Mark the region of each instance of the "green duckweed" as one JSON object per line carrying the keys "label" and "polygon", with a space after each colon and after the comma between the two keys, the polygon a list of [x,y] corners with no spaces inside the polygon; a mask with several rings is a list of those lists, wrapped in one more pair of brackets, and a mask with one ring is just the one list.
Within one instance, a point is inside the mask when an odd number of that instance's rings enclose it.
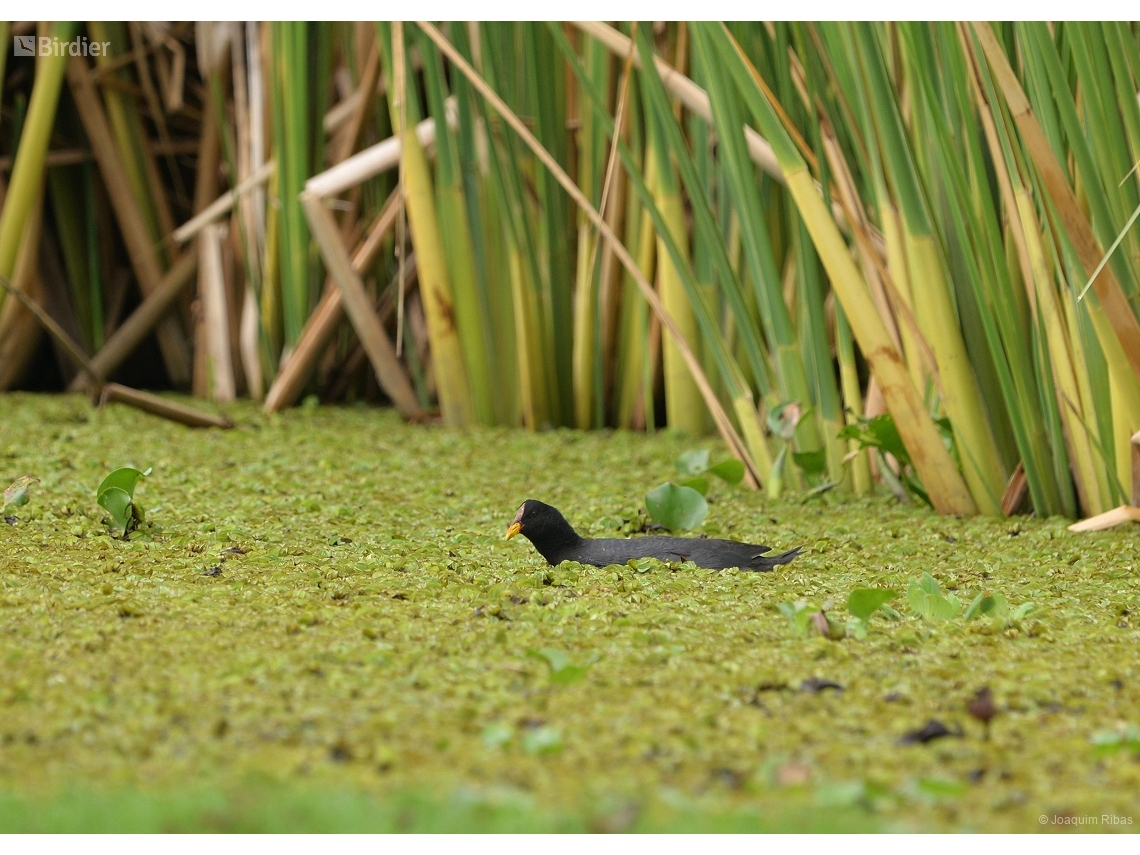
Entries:
{"label": "green duckweed", "polygon": [[[95,411],[81,397],[0,395],[0,487],[26,475],[40,480],[0,532],[0,827],[25,830],[28,815],[87,816],[104,831],[109,813],[92,805],[124,805],[120,829],[142,829],[162,799],[184,830],[223,793],[257,780],[313,807],[308,829],[399,828],[399,810],[367,824],[365,804],[416,804],[453,816],[456,803],[505,804],[492,826],[516,829],[873,829],[1027,831],[1065,827],[1038,817],[1130,816],[1140,787],[1140,763],[1130,745],[1107,753],[1095,741],[1140,724],[1140,547],[1133,527],[1073,536],[1062,519],[948,519],[881,495],[859,501],[837,491],[779,501],[713,480],[701,534],[804,549],[797,561],[766,575],[644,563],[636,567],[547,566],[524,538],[502,539],[521,501],[537,497],[560,508],[583,535],[617,536],[646,525],[645,492],[672,476],[677,456],[698,447],[724,458],[719,442],[678,436],[413,427],[386,411],[358,408],[300,409],[269,417],[248,405],[233,406],[234,431],[190,430],[117,405]],[[906,592],[926,572],[964,607],[981,594],[1002,596],[1021,619],[923,620],[900,595],[894,619],[875,614],[863,639],[794,632],[779,604],[809,602],[842,625],[850,592],[862,587]],[[94,493],[104,475],[122,466],[154,470],[136,489],[146,519],[127,541],[117,538]],[[988,741],[965,704],[982,685],[991,687],[998,710]],[[933,718],[961,734],[922,744],[899,743]],[[270,815],[254,827],[297,830],[295,813]],[[560,667],[581,667],[572,679],[556,679]],[[415,828],[457,828],[419,819]]]}

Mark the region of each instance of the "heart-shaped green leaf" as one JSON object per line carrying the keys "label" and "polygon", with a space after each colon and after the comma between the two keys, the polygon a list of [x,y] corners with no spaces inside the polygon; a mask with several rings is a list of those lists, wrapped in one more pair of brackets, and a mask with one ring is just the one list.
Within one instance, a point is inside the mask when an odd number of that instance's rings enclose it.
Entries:
{"label": "heart-shaped green leaf", "polygon": [[676,485],[669,482],[649,492],[646,496],[646,507],[653,520],[671,530],[686,530],[696,528],[705,518],[709,509],[706,500],[699,492],[690,487]]}
{"label": "heart-shaped green leaf", "polygon": [[809,475],[817,475],[821,474],[826,470],[827,464],[827,456],[826,449],[819,449],[819,450],[807,452],[795,452],[792,456],[795,463],[802,471]]}
{"label": "heart-shaped green leaf", "polygon": [[684,481],[681,486],[689,487],[695,490],[702,495],[707,495],[709,487],[709,482],[707,478],[697,476]]}
{"label": "heart-shaped green leaf", "polygon": [[152,470],[148,468],[145,472],[129,467],[124,467],[115,470],[104,478],[97,491],[97,496],[101,496],[108,489],[116,488],[125,492],[128,496],[133,498],[133,493],[139,479],[149,475]]}
{"label": "heart-shaped green leaf", "polygon": [[865,621],[883,605],[898,594],[893,590],[885,589],[857,588],[850,593],[847,606],[849,612],[855,617]]}
{"label": "heart-shaped green leaf", "polygon": [[98,497],[98,503],[110,513],[115,524],[121,534],[125,534],[133,518],[133,508],[131,495],[124,490],[117,487],[109,487],[101,492]]}
{"label": "heart-shaped green leaf", "polygon": [[710,455],[709,451],[699,449],[686,452],[676,459],[675,464],[678,472],[683,475],[694,476],[702,474],[708,470]]}
{"label": "heart-shaped green leaf", "polygon": [[717,477],[729,484],[734,486],[740,483],[744,475],[744,466],[742,462],[733,458],[729,458],[708,469],[708,473]]}
{"label": "heart-shaped green leaf", "polygon": [[903,464],[909,464],[911,461],[893,419],[888,412],[871,419],[867,426],[869,431],[875,439],[876,444],[885,451],[890,453]]}

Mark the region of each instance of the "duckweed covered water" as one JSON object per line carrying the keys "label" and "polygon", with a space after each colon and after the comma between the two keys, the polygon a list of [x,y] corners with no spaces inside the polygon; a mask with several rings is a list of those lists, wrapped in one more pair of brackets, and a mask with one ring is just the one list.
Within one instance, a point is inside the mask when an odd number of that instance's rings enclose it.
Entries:
{"label": "duckweed covered water", "polygon": [[[714,485],[704,534],[806,549],[794,563],[769,574],[670,567],[548,567],[524,539],[501,539],[521,500],[534,497],[558,506],[585,535],[613,536],[642,524],[644,492],[670,478],[679,453],[716,444],[677,437],[411,427],[387,411],[303,408],[274,417],[236,405],[234,431],[193,431],[116,405],[97,412],[79,397],[0,396],[0,487],[25,474],[40,479],[0,536],[0,827],[12,829],[86,827],[137,829],[694,829],[1135,830],[1140,823],[1140,679],[1138,546],[1135,528],[1072,536],[1062,520],[946,519],[882,496],[860,501],[836,493],[772,503],[760,493]],[[847,595],[857,587],[893,588],[900,621],[874,615],[866,640],[800,635],[777,606],[805,599],[845,622]],[[1033,603],[1021,619],[922,621],[907,603],[907,585],[925,571],[966,606],[977,593],[1003,594],[1012,610]],[[128,543],[111,537],[94,490],[108,471],[126,465],[155,470],[135,491],[147,520]],[[998,708],[989,737],[965,709],[976,689],[989,685]],[[923,744],[899,742],[933,718],[955,734]]]}

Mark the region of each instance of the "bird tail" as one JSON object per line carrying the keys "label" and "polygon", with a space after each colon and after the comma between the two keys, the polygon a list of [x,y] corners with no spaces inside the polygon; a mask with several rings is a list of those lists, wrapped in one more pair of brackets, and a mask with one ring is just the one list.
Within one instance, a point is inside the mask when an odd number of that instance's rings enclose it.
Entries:
{"label": "bird tail", "polygon": [[762,569],[769,570],[777,566],[789,563],[800,553],[803,547],[801,546],[773,556],[763,556],[759,560]]}

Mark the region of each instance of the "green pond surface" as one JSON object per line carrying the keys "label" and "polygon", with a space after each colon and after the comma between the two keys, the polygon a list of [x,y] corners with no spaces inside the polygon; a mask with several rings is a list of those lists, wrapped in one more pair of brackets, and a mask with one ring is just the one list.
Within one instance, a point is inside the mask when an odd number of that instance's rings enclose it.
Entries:
{"label": "green pond surface", "polygon": [[[502,539],[521,501],[535,497],[555,505],[587,536],[619,536],[644,524],[644,493],[675,475],[674,459],[694,447],[724,457],[719,442],[674,436],[409,426],[388,410],[307,407],[268,417],[250,404],[230,407],[233,431],[191,430],[115,404],[99,412],[80,397],[0,395],[0,488],[24,474],[36,477],[28,502],[0,521],[0,830],[314,830],[1133,831],[1140,823],[1140,548],[1135,527],[1074,536],[1063,519],[947,519],[884,494],[860,500],[840,492],[772,501],[759,492],[715,483],[701,534],[804,550],[793,563],[764,574],[666,565],[549,568],[524,538]],[[873,615],[865,638],[824,638],[810,623],[802,633],[778,606],[805,600],[844,627],[848,594],[861,587],[894,589],[897,616]],[[94,493],[107,472],[127,465],[154,470],[135,491],[146,522],[125,541],[114,538]],[[966,608],[979,593],[1005,596],[1007,615],[923,620],[906,591],[925,572]],[[991,688],[997,711],[988,736],[965,706],[982,686]],[[934,719],[952,734],[926,743],[902,740]]]}

